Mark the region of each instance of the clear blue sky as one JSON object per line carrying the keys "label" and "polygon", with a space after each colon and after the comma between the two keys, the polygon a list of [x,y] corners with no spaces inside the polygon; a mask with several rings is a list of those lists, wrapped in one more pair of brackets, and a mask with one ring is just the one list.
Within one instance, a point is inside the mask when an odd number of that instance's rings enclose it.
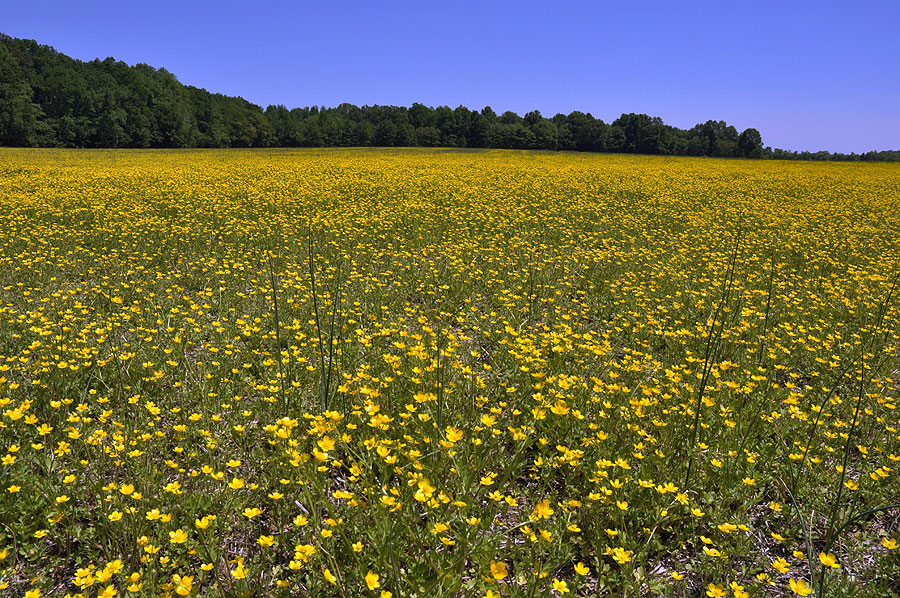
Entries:
{"label": "clear blue sky", "polygon": [[218,1],[109,1],[3,0],[0,32],[35,40],[82,60],[111,56],[131,64],[142,62],[171,70],[181,82],[224,94],[239,95],[259,105],[284,104],[288,107],[337,104],[464,105],[477,110],[489,104],[496,112],[538,109],[546,116],[580,109],[608,122],[624,112],[644,112],[683,128],[709,119],[725,120],[740,130],[753,126],[760,130],[765,145],[801,150],[859,151],[900,148],[900,0],[664,1],[443,1],[343,0],[247,2]]}

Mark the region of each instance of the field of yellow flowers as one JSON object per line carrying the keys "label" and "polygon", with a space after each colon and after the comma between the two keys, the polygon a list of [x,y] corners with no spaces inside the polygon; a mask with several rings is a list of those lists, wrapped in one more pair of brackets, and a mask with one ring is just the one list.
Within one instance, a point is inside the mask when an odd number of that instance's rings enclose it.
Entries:
{"label": "field of yellow flowers", "polygon": [[796,163],[490,151],[363,150],[126,152],[117,151],[1,150],[0,165],[0,591],[3,596],[360,596],[401,597],[624,596],[888,596],[900,593],[900,418],[896,409],[900,372],[900,166],[877,164]]}

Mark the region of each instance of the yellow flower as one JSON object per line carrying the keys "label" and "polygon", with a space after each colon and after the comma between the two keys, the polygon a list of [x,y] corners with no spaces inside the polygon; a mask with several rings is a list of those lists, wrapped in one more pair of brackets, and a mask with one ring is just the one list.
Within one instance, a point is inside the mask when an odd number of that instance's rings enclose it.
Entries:
{"label": "yellow flower", "polygon": [[243,559],[239,559],[236,568],[232,570],[231,574],[234,578],[238,580],[246,578],[248,574],[248,570],[244,568]]}
{"label": "yellow flower", "polygon": [[333,584],[331,585],[336,585],[338,579],[332,574],[328,568],[323,567],[322,570],[323,575],[328,583]]}
{"label": "yellow flower", "polygon": [[490,563],[490,569],[491,577],[496,580],[501,580],[507,577],[508,573],[507,568],[504,562],[498,562],[492,560]]}
{"label": "yellow flower", "polygon": [[112,522],[118,521],[122,518],[123,514],[121,512],[117,511],[113,511],[108,517],[109,520],[114,521]]}
{"label": "yellow flower", "polygon": [[194,526],[201,530],[206,530],[212,524],[216,517],[213,515],[208,515],[200,519],[195,519]]}
{"label": "yellow flower", "polygon": [[463,431],[458,429],[451,426],[447,426],[445,430],[446,437],[447,441],[451,443],[455,443],[459,441],[463,436]]}
{"label": "yellow flower", "polygon": [[749,598],[750,594],[746,591],[744,587],[736,582],[732,581],[729,585],[732,590],[734,594],[734,598]]}
{"label": "yellow flower", "polygon": [[257,544],[265,548],[271,547],[275,542],[274,536],[265,535],[261,535],[257,540]]}
{"label": "yellow flower", "polygon": [[724,533],[728,534],[738,529],[738,526],[730,523],[724,523],[717,526],[718,529]]}
{"label": "yellow flower", "polygon": [[771,561],[771,566],[781,573],[787,573],[790,568],[789,564],[787,562],[784,558],[779,558]]}
{"label": "yellow flower", "polygon": [[554,511],[550,505],[549,500],[544,500],[540,501],[536,504],[531,518],[534,522],[543,519],[548,519],[553,515]]}
{"label": "yellow flower", "polygon": [[819,559],[822,565],[832,568],[840,568],[840,567],[834,554],[830,553],[821,552],[819,555]]}
{"label": "yellow flower", "polygon": [[186,541],[188,536],[184,530],[180,528],[169,532],[170,539],[170,543],[176,544],[180,544]]}
{"label": "yellow flower", "polygon": [[181,596],[186,596],[190,594],[192,589],[193,576],[181,576],[175,573],[172,578],[172,582],[176,585],[175,590],[176,593]]}
{"label": "yellow flower", "polygon": [[884,537],[886,538],[882,538],[881,543],[883,546],[889,550],[894,550],[900,547],[896,539],[892,538],[888,538]]}
{"label": "yellow flower", "polygon": [[242,513],[243,516],[249,519],[252,519],[262,514],[263,510],[253,507],[255,508],[245,508]]}
{"label": "yellow flower", "polygon": [[590,571],[589,567],[587,567],[584,563],[580,561],[574,565],[574,569],[577,574],[583,576],[587,575]]}
{"label": "yellow flower", "polygon": [[727,591],[723,585],[719,584],[710,583],[707,587],[706,596],[713,598],[723,598],[727,595]]}
{"label": "yellow flower", "polygon": [[793,578],[789,578],[789,586],[792,591],[796,594],[803,597],[808,596],[812,593],[812,588],[809,587],[804,579],[796,580]]}
{"label": "yellow flower", "polygon": [[[104,568],[102,572],[104,578],[100,581],[106,581],[113,575],[117,574],[123,567],[121,560],[117,559],[116,560],[109,562]],[[100,577],[98,574],[98,578]]]}
{"label": "yellow flower", "polygon": [[613,558],[617,563],[621,564],[625,564],[632,561],[631,552],[621,547],[617,547],[612,550],[612,554]]}
{"label": "yellow flower", "polygon": [[374,590],[380,587],[381,585],[379,581],[379,575],[369,570],[365,576],[366,583],[369,590]]}
{"label": "yellow flower", "polygon": [[561,594],[569,593],[570,591],[566,582],[558,580],[555,577],[552,581],[552,585],[553,589],[557,591]]}

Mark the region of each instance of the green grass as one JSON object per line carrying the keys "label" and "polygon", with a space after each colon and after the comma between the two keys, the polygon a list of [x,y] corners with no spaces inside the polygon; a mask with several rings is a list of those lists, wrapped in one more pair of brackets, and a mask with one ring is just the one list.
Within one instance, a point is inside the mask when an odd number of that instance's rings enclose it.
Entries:
{"label": "green grass", "polygon": [[814,590],[820,597],[897,595],[900,434],[896,404],[900,351],[896,291],[900,230],[900,169],[891,165],[777,163],[504,152],[334,150],[304,152],[0,152],[2,250],[0,257],[0,586],[7,595],[128,595],[545,596],[787,596]]}

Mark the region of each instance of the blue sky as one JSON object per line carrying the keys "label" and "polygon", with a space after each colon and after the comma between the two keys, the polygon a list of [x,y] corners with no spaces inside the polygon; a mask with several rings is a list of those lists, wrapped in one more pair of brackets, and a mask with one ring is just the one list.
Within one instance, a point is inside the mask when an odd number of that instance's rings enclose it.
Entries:
{"label": "blue sky", "polygon": [[560,0],[549,2],[317,1],[232,2],[228,1],[85,2],[34,0],[3,3],[0,32],[41,42],[82,60],[111,56],[131,64],[142,62],[170,70],[183,83],[245,98],[260,105],[279,103],[289,107],[339,104],[464,105],[477,110],[489,104],[496,112],[538,109],[546,116],[580,110],[609,122],[624,112],[643,112],[685,129],[708,119],[724,120],[738,128],[757,127],[766,145],[798,150],[863,151],[900,148],[900,1],[686,1],[589,2]]}

